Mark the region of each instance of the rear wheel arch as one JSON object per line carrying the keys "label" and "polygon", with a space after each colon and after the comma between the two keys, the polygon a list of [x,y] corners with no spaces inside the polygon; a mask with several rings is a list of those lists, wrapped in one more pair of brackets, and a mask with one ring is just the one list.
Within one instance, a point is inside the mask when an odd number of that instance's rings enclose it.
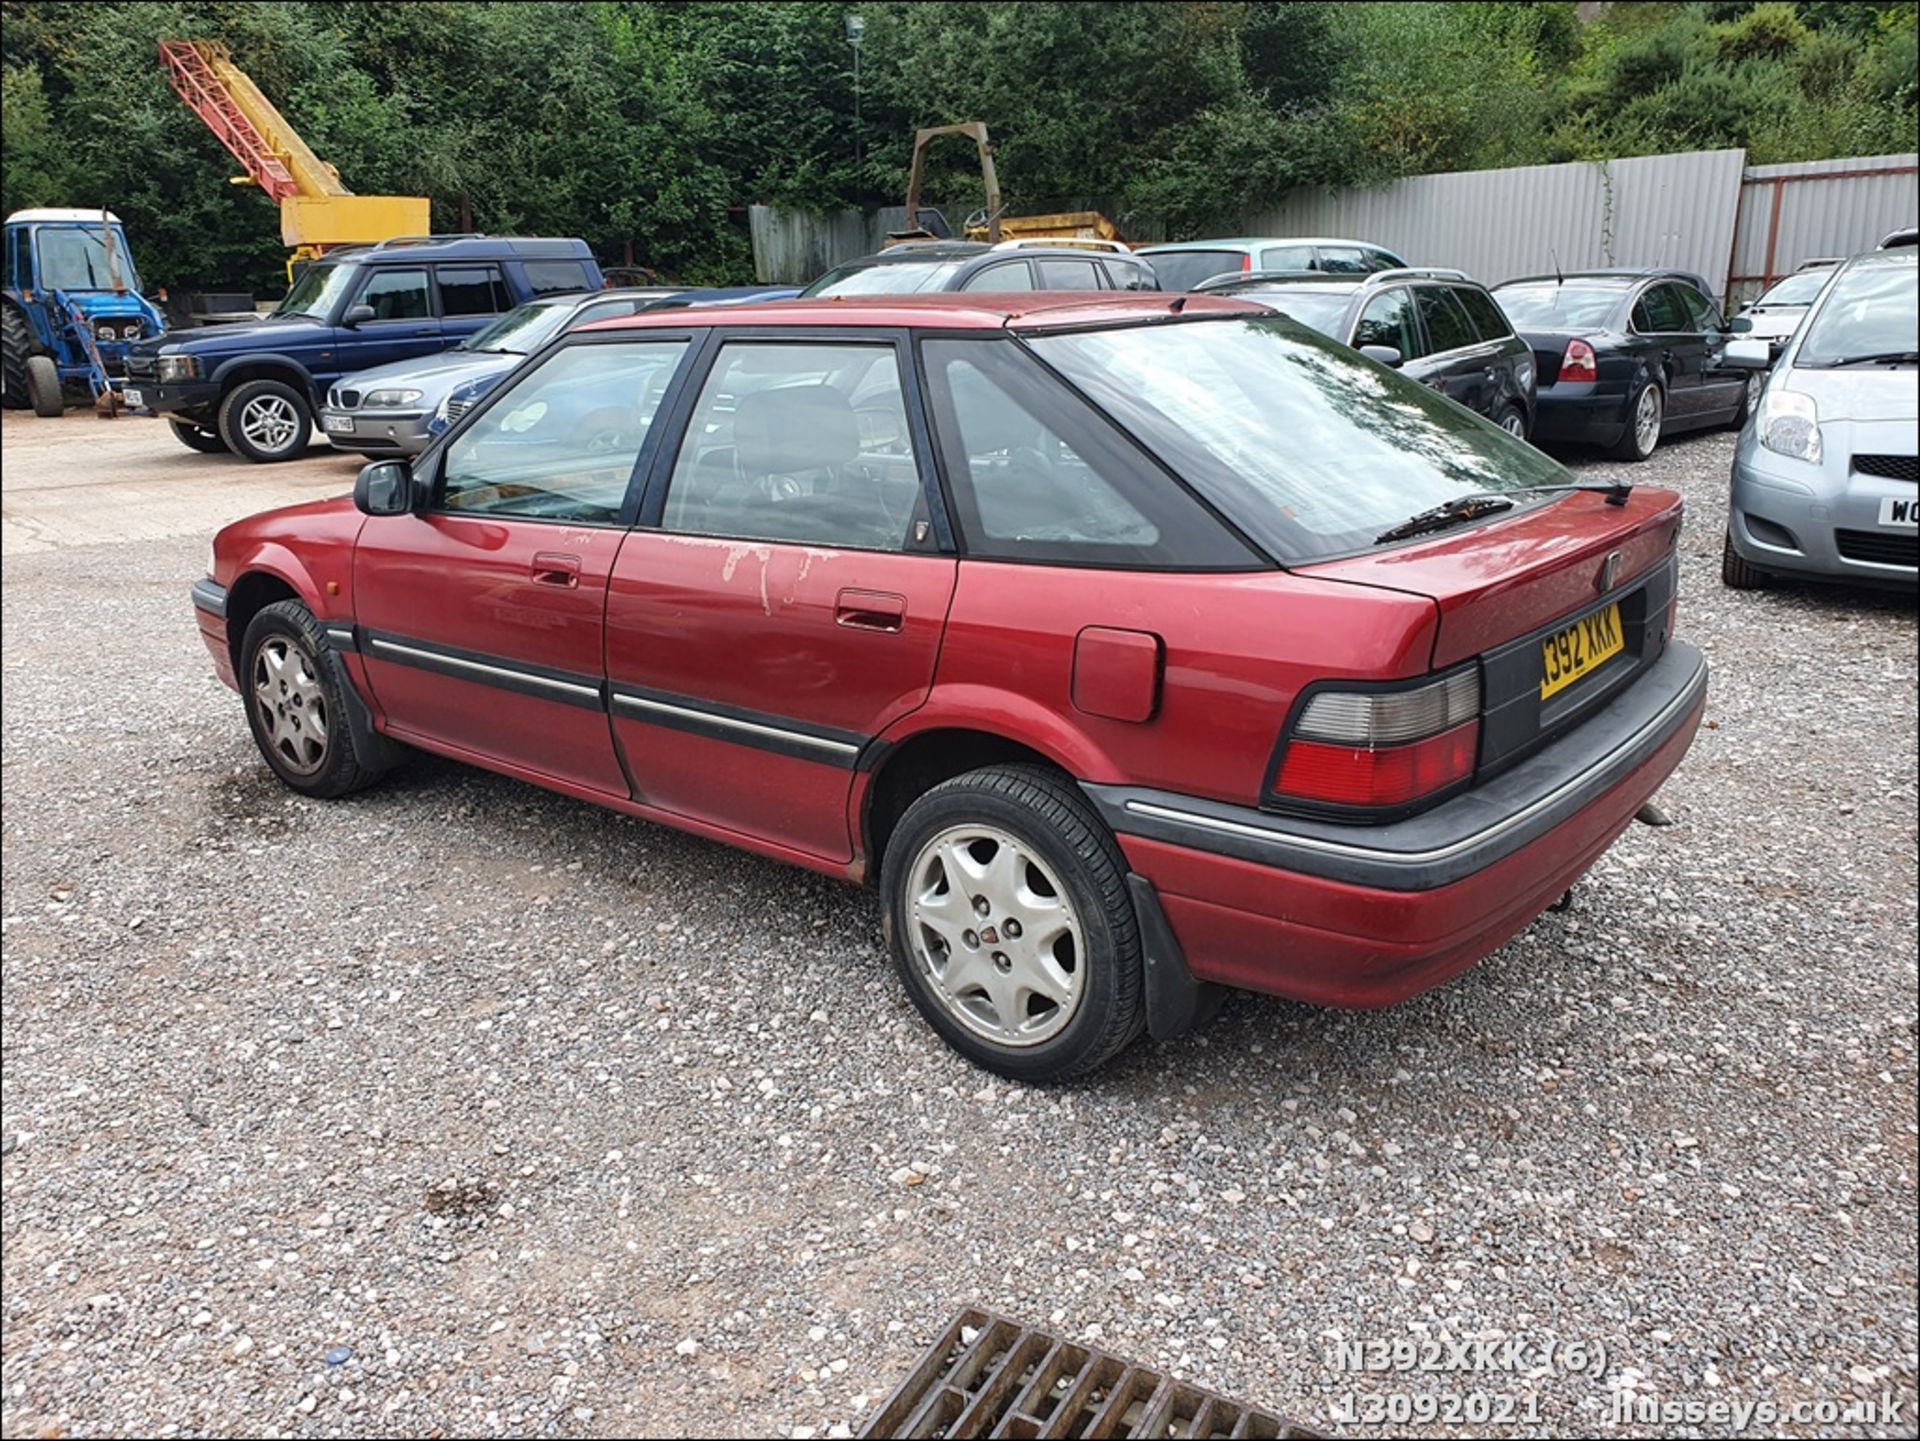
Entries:
{"label": "rear wheel arch", "polygon": [[905,811],[921,796],[946,781],[984,767],[1022,764],[1042,766],[1072,780],[1072,771],[1055,756],[992,731],[961,726],[925,729],[888,746],[872,773],[861,804],[860,832],[868,879],[878,880],[887,844]]}

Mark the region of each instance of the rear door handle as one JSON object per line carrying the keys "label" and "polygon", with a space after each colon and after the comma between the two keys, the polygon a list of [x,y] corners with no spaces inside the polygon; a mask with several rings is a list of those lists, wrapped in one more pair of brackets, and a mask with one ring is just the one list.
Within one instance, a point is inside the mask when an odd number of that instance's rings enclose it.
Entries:
{"label": "rear door handle", "polygon": [[837,594],[835,616],[836,624],[845,627],[898,633],[902,628],[907,607],[907,600],[903,595],[844,588]]}
{"label": "rear door handle", "polygon": [[534,555],[531,564],[531,576],[536,583],[567,588],[577,588],[581,565],[579,556],[564,553],[542,552]]}

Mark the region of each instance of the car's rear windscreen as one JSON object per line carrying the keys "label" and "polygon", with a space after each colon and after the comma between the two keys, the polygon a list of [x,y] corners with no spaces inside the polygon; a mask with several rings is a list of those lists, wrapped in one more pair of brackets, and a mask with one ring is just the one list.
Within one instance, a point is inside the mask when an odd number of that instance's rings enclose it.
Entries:
{"label": "car's rear windscreen", "polygon": [[902,294],[936,292],[944,289],[964,262],[948,261],[897,262],[845,266],[829,272],[804,290],[801,296]]}
{"label": "car's rear windscreen", "polygon": [[1382,533],[1420,512],[1465,495],[1568,483],[1565,469],[1543,453],[1433,390],[1281,316],[1156,323],[1042,335],[1028,341],[1036,353],[1096,402],[1110,417],[1284,565],[1370,549]]}
{"label": "car's rear windscreen", "polygon": [[1502,286],[1493,294],[1516,330],[1594,330],[1603,328],[1628,291],[1623,284],[1584,285],[1577,283],[1529,283]]}
{"label": "car's rear windscreen", "polygon": [[1182,291],[1195,289],[1203,282],[1218,275],[1247,270],[1248,258],[1244,252],[1231,250],[1184,250],[1149,254],[1144,257],[1153,269],[1163,291]]}

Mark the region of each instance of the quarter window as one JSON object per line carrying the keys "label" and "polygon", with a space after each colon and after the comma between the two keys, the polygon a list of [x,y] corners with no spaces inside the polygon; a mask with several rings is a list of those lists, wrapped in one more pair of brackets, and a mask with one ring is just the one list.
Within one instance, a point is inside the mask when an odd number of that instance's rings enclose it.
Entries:
{"label": "quarter window", "polygon": [[1478,342],[1471,321],[1450,290],[1442,286],[1427,285],[1416,288],[1419,309],[1425,324],[1432,353],[1441,353],[1474,345]]}
{"label": "quarter window", "polygon": [[499,314],[512,307],[502,276],[496,266],[455,267],[442,265],[437,271],[442,316],[449,318]]}
{"label": "quarter window", "polygon": [[1398,350],[1405,361],[1418,358],[1423,352],[1411,298],[1405,288],[1396,288],[1378,296],[1368,302],[1355,327],[1352,343],[1355,348],[1368,345],[1387,346]]}
{"label": "quarter window", "polygon": [[376,321],[388,321],[430,318],[432,313],[427,273],[425,269],[400,269],[387,268],[374,271],[363,289],[359,303],[372,306]]}
{"label": "quarter window", "polygon": [[1013,343],[933,341],[924,346],[941,453],[968,556],[1138,568],[1226,569],[1255,565],[1254,558],[1197,500],[1144,458]]}
{"label": "quarter window", "polygon": [[568,293],[596,288],[590,284],[585,265],[578,261],[529,261],[524,263],[524,273],[529,289],[534,296],[556,293]]}
{"label": "quarter window", "polygon": [[684,340],[615,344],[577,344],[564,349],[515,382],[447,450],[439,496],[439,507],[452,513],[518,517],[574,523],[607,524],[618,522],[639,452],[686,346]]}
{"label": "quarter window", "polygon": [[1453,293],[1469,314],[1482,340],[1497,340],[1506,338],[1514,332],[1497,304],[1488,293],[1474,286],[1453,287]]}
{"label": "quarter window", "polygon": [[905,412],[897,352],[892,345],[736,342],[723,346],[704,384],[675,464],[665,502],[664,529],[677,532],[869,550],[899,550],[905,545],[910,525],[921,509],[922,491]]}

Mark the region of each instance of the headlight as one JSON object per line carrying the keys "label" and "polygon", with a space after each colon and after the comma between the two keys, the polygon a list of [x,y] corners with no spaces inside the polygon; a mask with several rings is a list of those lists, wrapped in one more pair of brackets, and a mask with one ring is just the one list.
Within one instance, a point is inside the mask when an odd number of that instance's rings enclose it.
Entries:
{"label": "headlight", "polygon": [[1773,386],[1765,392],[1755,422],[1761,445],[1774,452],[1814,464],[1821,463],[1822,443],[1815,402],[1810,395]]}
{"label": "headlight", "polygon": [[163,355],[158,358],[157,373],[159,381],[163,383],[173,383],[196,378],[199,372],[197,357],[189,355]]}
{"label": "headlight", "polygon": [[420,400],[422,392],[416,389],[379,389],[368,393],[362,401],[365,408],[376,409],[396,407],[412,404]]}

